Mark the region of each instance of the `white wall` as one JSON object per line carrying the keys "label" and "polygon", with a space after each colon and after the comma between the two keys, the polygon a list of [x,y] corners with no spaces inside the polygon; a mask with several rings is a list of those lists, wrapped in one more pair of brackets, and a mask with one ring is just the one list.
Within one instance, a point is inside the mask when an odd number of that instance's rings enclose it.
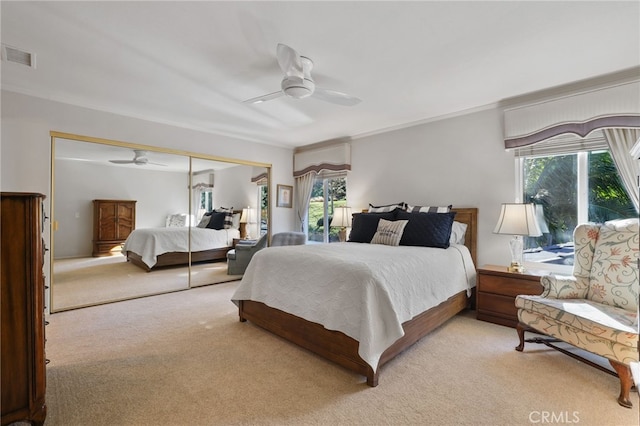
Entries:
{"label": "white wall", "polygon": [[493,108],[465,115],[353,140],[352,145],[352,169],[347,178],[347,195],[349,204],[357,211],[371,204],[385,204],[403,201],[415,205],[452,205],[456,207],[475,207],[479,208],[478,241],[478,267],[486,263],[509,264],[509,236],[494,235],[492,231],[498,218],[501,202],[514,202],[515,186],[515,166],[513,154],[504,151],[501,112]]}
{"label": "white wall", "polygon": [[252,167],[243,166],[239,167],[234,167],[216,171],[213,196],[214,208],[222,207],[229,208],[231,207],[237,210],[250,206],[255,208],[257,204],[257,185],[251,181],[253,171]]}

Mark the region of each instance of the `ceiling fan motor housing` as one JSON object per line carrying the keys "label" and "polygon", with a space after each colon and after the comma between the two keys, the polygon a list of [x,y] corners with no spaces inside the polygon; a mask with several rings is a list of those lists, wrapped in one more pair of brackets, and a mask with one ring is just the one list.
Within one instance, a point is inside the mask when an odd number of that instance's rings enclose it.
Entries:
{"label": "ceiling fan motor housing", "polygon": [[300,78],[292,76],[288,76],[283,79],[281,83],[281,87],[284,93],[288,96],[292,97],[296,99],[301,99],[312,95],[315,89],[315,83],[311,80],[307,78]]}

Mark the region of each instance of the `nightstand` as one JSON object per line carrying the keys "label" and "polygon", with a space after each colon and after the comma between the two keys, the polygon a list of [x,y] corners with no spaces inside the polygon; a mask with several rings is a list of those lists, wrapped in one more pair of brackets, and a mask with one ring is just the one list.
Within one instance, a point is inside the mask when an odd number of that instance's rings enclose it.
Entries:
{"label": "nightstand", "polygon": [[537,295],[542,293],[543,288],[540,282],[540,277],[549,273],[549,271],[527,270],[523,273],[509,272],[506,266],[485,265],[477,271],[476,303],[477,319],[491,322],[515,328],[518,322],[515,304],[515,297],[522,294]]}

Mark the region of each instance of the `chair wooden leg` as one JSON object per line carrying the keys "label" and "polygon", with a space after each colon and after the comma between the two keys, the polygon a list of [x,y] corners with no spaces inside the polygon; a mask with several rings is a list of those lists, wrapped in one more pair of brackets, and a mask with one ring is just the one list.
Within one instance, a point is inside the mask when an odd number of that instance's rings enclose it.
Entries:
{"label": "chair wooden leg", "polygon": [[615,370],[618,375],[620,382],[620,394],[617,400],[620,405],[627,408],[632,408],[632,403],[630,400],[629,395],[632,383],[632,379],[630,367],[626,365],[609,359],[610,364]]}
{"label": "chair wooden leg", "polygon": [[519,340],[519,344],[515,349],[518,351],[522,352],[524,348],[525,339],[524,338],[524,334],[526,329],[524,325],[521,323],[519,321],[516,327],[516,330],[518,334]]}

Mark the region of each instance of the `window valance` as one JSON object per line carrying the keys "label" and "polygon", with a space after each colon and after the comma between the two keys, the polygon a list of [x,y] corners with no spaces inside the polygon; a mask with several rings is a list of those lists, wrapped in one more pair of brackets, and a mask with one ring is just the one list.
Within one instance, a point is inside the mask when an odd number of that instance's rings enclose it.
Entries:
{"label": "window valance", "polygon": [[194,172],[192,178],[192,185],[194,189],[201,188],[214,188],[214,170],[205,170],[198,172]]}
{"label": "window valance", "polygon": [[294,169],[293,173],[294,177],[301,176],[313,171],[319,174],[326,172],[345,172],[351,170],[351,145],[347,142],[335,143],[329,145],[312,147],[308,149],[304,149],[294,152]]}
{"label": "window valance", "polygon": [[252,172],[252,176],[251,181],[252,183],[256,183],[258,185],[266,185],[268,181],[268,174],[267,170],[263,167],[255,167],[254,165]]}
{"label": "window valance", "polygon": [[584,137],[594,130],[605,128],[640,128],[640,81],[634,81],[574,94],[504,110],[505,149],[527,146],[566,133],[571,133]]}

